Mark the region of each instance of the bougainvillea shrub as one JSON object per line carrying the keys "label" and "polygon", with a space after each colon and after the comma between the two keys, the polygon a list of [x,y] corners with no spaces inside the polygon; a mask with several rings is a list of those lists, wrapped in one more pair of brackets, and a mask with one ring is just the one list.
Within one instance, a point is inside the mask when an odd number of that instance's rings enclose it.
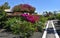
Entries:
{"label": "bougainvillea shrub", "polygon": [[38,21],[39,21],[39,16],[28,14],[21,14],[22,17],[26,20],[32,23],[34,23]]}
{"label": "bougainvillea shrub", "polygon": [[27,12],[32,13],[36,12],[35,11],[35,7],[30,6],[32,5],[25,4],[22,4],[14,6],[14,8],[12,10],[15,12],[20,12],[25,13],[23,12],[29,13]]}

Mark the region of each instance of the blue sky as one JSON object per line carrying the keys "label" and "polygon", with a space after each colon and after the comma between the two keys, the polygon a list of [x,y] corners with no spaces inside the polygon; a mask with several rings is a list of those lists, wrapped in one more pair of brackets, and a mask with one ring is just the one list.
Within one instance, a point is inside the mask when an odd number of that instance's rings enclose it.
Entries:
{"label": "blue sky", "polygon": [[36,11],[40,13],[44,11],[51,11],[60,10],[60,0],[0,0],[0,5],[4,4],[4,2],[8,2],[11,7],[11,8],[15,6],[15,5],[22,4],[27,4],[31,5],[36,8]]}

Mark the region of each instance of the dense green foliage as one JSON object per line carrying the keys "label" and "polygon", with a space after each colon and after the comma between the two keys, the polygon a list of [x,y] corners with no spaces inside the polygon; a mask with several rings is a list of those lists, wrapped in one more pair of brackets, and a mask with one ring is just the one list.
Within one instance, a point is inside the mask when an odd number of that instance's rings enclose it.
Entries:
{"label": "dense green foliage", "polygon": [[59,12],[56,16],[56,19],[60,20],[60,14]]}
{"label": "dense green foliage", "polygon": [[16,17],[12,18],[9,18],[6,22],[6,26],[3,28],[9,29],[13,32],[11,33],[23,35],[24,37],[27,36],[27,37],[31,35],[32,33],[36,31],[40,31],[41,32],[43,28],[43,26],[42,22],[39,21],[39,22],[32,23],[25,20],[23,20],[23,22],[21,17],[18,18]]}
{"label": "dense green foliage", "polygon": [[3,10],[7,9],[11,8],[10,7],[6,1],[4,4],[0,6],[0,28],[3,28],[5,25],[5,21],[7,20],[6,16],[6,12]]}

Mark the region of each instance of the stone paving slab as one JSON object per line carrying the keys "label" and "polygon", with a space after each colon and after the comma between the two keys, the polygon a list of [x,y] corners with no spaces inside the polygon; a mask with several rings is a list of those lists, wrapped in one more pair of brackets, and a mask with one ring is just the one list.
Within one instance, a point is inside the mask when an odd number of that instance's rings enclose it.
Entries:
{"label": "stone paving slab", "polygon": [[42,38],[42,33],[38,32],[36,32],[29,38]]}
{"label": "stone paving slab", "polygon": [[[6,32],[0,32],[0,38],[20,38],[20,36],[18,35],[14,35],[10,33]],[[38,32],[34,32],[34,34],[28,38],[42,38],[42,33]]]}

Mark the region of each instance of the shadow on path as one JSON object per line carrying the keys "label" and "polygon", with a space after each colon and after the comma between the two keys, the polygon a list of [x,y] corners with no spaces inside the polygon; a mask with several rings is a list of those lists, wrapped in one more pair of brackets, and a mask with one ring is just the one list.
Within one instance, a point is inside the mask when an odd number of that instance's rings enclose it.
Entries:
{"label": "shadow on path", "polygon": [[53,28],[48,28],[47,30],[47,34],[55,34]]}

